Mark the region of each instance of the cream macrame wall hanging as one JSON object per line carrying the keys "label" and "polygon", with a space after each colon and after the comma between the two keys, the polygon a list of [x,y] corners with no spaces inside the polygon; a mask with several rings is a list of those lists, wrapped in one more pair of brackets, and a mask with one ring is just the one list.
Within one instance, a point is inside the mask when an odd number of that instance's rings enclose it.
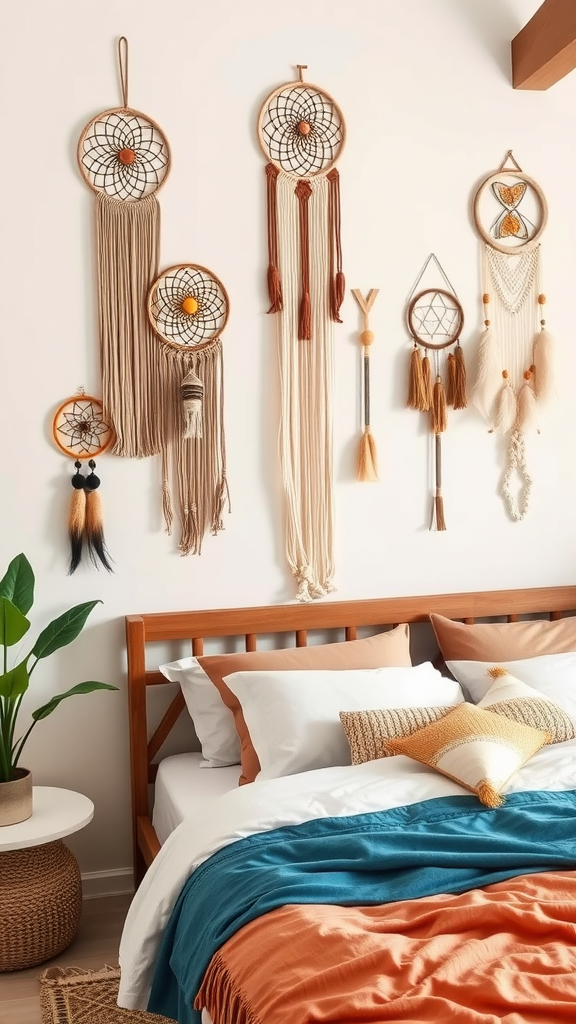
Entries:
{"label": "cream macrame wall hanging", "polygon": [[128,106],[128,44],[124,36],[118,42],[118,58],[122,97],[122,107],[104,111],[91,119],[82,132],[78,145],[78,164],[83,177],[95,194],[95,218],[100,350],[104,414],[116,433],[112,452],[119,456],[142,457],[157,454],[161,449],[161,422],[158,412],[160,398],[157,388],[156,342],[146,314],[146,296],[158,272],[160,215],[157,193],[169,172],[170,156],[168,142],[156,122]]}
{"label": "cream macrame wall hanging", "polygon": [[158,350],[156,390],[160,397],[159,418],[162,424],[162,480],[163,508],[166,527],[170,533],[173,516],[171,491],[176,490],[181,529],[180,548],[182,554],[200,554],[205,531],[215,534],[223,529],[222,513],[227,500],[229,506],[223,415],[224,390],[221,335],[228,321],[229,305],[226,289],[212,272],[197,264],[180,264],[164,271],[152,285],[147,302],[149,321],[157,337],[156,346]]}
{"label": "cream macrame wall hanging", "polygon": [[268,266],[269,312],[276,314],[281,397],[280,460],[286,503],[286,555],[297,584],[297,599],[307,601],[322,597],[334,589],[333,408],[334,377],[334,323],[340,323],[340,308],[345,292],[341,250],[339,173],[335,165],[342,151],[345,137],[344,119],[337,105],[325,91],[303,81],[303,65],[298,66],[299,80],[276,88],[263,103],[258,120],[258,137],[267,162]]}
{"label": "cream macrame wall hanging", "polygon": [[547,222],[547,206],[544,194],[536,182],[525,174],[509,151],[501,167],[484,180],[474,198],[474,221],[482,242],[482,281],[485,328],[480,343],[477,375],[473,395],[474,403],[489,424],[490,431],[504,434],[507,446],[506,463],[501,482],[501,490],[510,517],[517,521],[523,519],[528,511],[532,480],[528,470],[526,454],[526,434],[539,430],[539,410],[552,394],[552,341],[546,329],[543,309],[546,299],[542,292],[540,239]]}
{"label": "cream macrame wall hanging", "polygon": [[[76,396],[68,398],[59,405],[53,417],[52,426],[53,439],[59,450],[74,461],[75,472],[71,478],[72,490],[68,519],[68,532],[70,547],[69,574],[74,573],[81,563],[84,555],[88,555],[93,565],[112,571],[111,560],[107,550],[104,535],[102,506],[99,493],[100,479],[95,473],[96,465],[95,459],[109,447],[113,440],[113,431],[103,416],[102,401],[86,394],[80,387]],[[82,463],[87,461],[90,472],[86,474],[81,473]]]}
{"label": "cream macrame wall hanging", "polygon": [[[460,339],[464,324],[464,317],[462,307],[436,256],[432,252],[425,262],[407,298],[406,321],[413,346],[410,360],[407,403],[408,407],[427,414],[433,441],[433,498],[431,504],[430,530],[444,531],[446,526],[442,488],[442,436],[448,425],[447,406],[457,410],[466,408],[466,368]],[[423,279],[429,267],[435,268],[442,278],[442,286],[422,289]]]}

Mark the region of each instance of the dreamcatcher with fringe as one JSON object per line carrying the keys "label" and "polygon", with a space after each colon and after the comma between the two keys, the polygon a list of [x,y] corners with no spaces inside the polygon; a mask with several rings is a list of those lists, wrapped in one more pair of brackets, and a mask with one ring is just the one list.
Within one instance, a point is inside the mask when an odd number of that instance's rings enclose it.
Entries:
{"label": "dreamcatcher with fringe", "polygon": [[[448,426],[447,407],[459,410],[466,408],[466,367],[460,339],[464,323],[463,309],[449,281],[436,256],[432,252],[425,262],[408,296],[406,313],[407,325],[413,345],[410,361],[407,404],[409,408],[426,413],[429,418],[430,431],[433,436],[433,497],[431,508],[430,530],[444,531],[446,527],[442,486],[442,435]],[[435,263],[445,287],[417,290],[431,261]]]}
{"label": "dreamcatcher with fringe", "polygon": [[106,110],[90,120],[80,136],[77,153],[80,172],[95,194],[95,224],[100,350],[104,414],[116,433],[112,451],[119,456],[142,457],[157,454],[161,449],[161,425],[157,412],[161,397],[157,391],[156,344],[146,313],[146,297],[159,269],[160,209],[156,195],[170,169],[170,155],[168,143],[157,123],[128,106],[128,45],[125,36],[118,40],[118,58],[123,107]]}
{"label": "dreamcatcher with fringe", "polygon": [[[58,448],[74,461],[75,472],[71,478],[72,490],[68,519],[68,532],[70,547],[69,574],[74,573],[86,554],[95,567],[102,566],[109,571],[113,571],[104,536],[102,505],[99,492],[100,479],[96,474],[96,457],[102,454],[113,441],[113,430],[104,418],[101,400],[84,394],[84,389],[80,388],[77,395],[66,399],[55,412],[52,423],[53,438]],[[81,472],[83,463],[87,460],[90,472],[86,475]]]}
{"label": "dreamcatcher with fringe", "polygon": [[230,508],[227,479],[224,422],[224,389],[221,335],[228,321],[229,303],[226,289],[212,272],[196,264],[180,264],[165,270],[152,285],[147,300],[148,317],[155,334],[161,340],[157,362],[158,390],[161,395],[162,443],[162,480],[163,510],[166,528],[170,534],[173,517],[171,491],[177,489],[181,530],[180,549],[183,555],[201,553],[202,539],[208,529],[213,535],[223,529],[222,513],[227,502]]}
{"label": "dreamcatcher with fringe", "polygon": [[[480,342],[477,374],[473,395],[474,404],[489,423],[490,431],[503,434],[507,444],[506,464],[501,481],[501,489],[511,520],[523,520],[528,511],[532,482],[527,465],[525,438],[530,431],[539,432],[539,410],[553,393],[552,340],[546,328],[543,313],[546,297],[542,292],[540,238],[547,223],[547,203],[540,186],[524,173],[509,150],[502,165],[481,184],[474,198],[474,223],[484,243],[482,255],[482,280],[484,315],[484,330]],[[514,491],[516,480],[519,484],[516,497]],[[515,166],[505,167],[509,160]]]}
{"label": "dreamcatcher with fringe", "polygon": [[340,310],[345,291],[341,250],[339,173],[335,166],[345,141],[345,122],[336,103],[325,91],[303,81],[302,71],[307,65],[298,65],[299,79],[275,89],[264,102],[258,118],[258,139],[266,157],[269,312],[276,315],[281,399],[279,449],[286,504],[286,557],[298,585],[297,600],[308,601],[334,590],[333,406],[334,376],[334,323],[341,323]]}

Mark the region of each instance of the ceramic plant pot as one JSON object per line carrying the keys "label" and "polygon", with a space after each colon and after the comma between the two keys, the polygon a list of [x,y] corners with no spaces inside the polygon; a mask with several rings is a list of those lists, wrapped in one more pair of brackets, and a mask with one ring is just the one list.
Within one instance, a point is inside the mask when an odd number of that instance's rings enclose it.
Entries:
{"label": "ceramic plant pot", "polygon": [[17,823],[25,820],[31,816],[33,808],[32,774],[28,769],[17,768],[14,773],[14,778],[7,782],[0,782],[0,827]]}

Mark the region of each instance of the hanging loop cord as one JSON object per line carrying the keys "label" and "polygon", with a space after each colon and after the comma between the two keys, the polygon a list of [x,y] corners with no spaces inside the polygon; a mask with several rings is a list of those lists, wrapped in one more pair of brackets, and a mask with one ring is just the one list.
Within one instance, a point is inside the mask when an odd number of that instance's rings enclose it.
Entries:
{"label": "hanging loop cord", "polygon": [[128,109],[128,42],[126,36],[121,36],[118,41],[118,60],[123,109]]}

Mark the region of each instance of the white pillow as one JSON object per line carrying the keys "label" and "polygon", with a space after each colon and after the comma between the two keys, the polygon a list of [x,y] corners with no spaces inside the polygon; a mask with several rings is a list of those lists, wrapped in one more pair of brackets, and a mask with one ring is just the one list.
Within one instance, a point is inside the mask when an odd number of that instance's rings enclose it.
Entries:
{"label": "white pillow", "polygon": [[236,672],[225,677],[225,682],[240,702],[250,736],[261,766],[257,779],[271,779],[318,768],[351,764],[349,745],[339,717],[339,711],[365,710],[377,707],[384,708],[410,707],[415,705],[454,706],[463,702],[464,698],[459,684],[443,676],[428,662],[414,667],[347,670]]}
{"label": "white pillow", "polygon": [[[557,702],[576,724],[576,652],[551,655],[542,655],[535,658],[496,663],[518,679],[527,684],[543,695]],[[477,703],[483,699],[494,682],[487,671],[494,666],[494,662],[460,661],[447,661],[446,665],[459,682],[466,687],[473,702]]]}
{"label": "white pillow", "polygon": [[204,760],[200,767],[219,767],[240,764],[240,744],[232,713],[224,704],[217,689],[193,656],[159,666],[161,673],[170,681],[179,683],[201,747]]}

